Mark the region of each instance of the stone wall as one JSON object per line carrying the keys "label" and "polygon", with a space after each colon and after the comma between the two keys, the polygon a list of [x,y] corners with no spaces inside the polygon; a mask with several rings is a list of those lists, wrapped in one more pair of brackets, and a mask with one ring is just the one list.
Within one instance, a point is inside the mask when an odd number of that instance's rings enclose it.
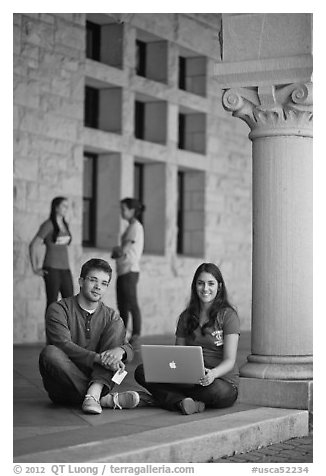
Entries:
{"label": "stone wall", "polygon": [[51,198],[58,195],[68,195],[70,203],[70,219],[73,237],[72,256],[80,254],[81,226],[82,156],[83,110],[84,88],[85,45],[84,14],[14,14],[14,212],[14,342],[27,342],[42,341],[44,332],[44,309],[45,305],[43,281],[32,274],[28,254],[28,245],[36,233],[39,226],[49,215]]}
{"label": "stone wall", "polygon": [[[120,165],[114,187],[110,193],[121,198],[133,193],[133,181],[132,170],[134,157],[147,157],[164,165],[165,172],[164,235],[160,248],[165,249],[162,255],[144,253],[139,287],[139,300],[143,318],[143,334],[173,332],[177,318],[189,297],[190,285],[195,268],[203,261],[213,261],[221,267],[230,293],[230,299],[238,308],[243,330],[250,327],[251,305],[251,147],[246,126],[222,110],[221,95],[213,76],[214,61],[219,61],[220,55],[217,37],[220,16],[205,14],[135,14],[126,27],[125,38],[124,72],[85,61],[85,14],[14,14],[14,296],[14,343],[44,341],[44,321],[45,295],[43,281],[32,274],[28,256],[28,246],[42,221],[48,217],[51,199],[57,195],[67,195],[70,203],[70,225],[73,236],[71,251],[75,290],[78,291],[77,278],[82,263],[93,256],[110,260],[110,247],[118,233],[110,235],[110,244],[105,244],[105,231],[101,236],[101,248],[82,248],[82,200],[83,150],[100,146],[111,158],[110,167],[120,156]],[[172,90],[176,82],[176,49],[178,45],[195,49],[208,57],[207,99],[193,95],[190,99],[181,91],[180,100],[206,113],[206,155],[178,151],[176,144],[176,91]],[[121,136],[83,128],[85,75],[91,74],[102,80],[109,71],[111,83],[123,86],[124,101],[122,111],[123,132]],[[179,165],[203,173],[200,191],[192,190],[190,196],[189,213],[204,212],[200,222],[203,229],[192,230],[192,238],[198,233],[204,253],[200,256],[178,256],[175,250],[176,228],[176,178]],[[134,57],[132,48],[137,28],[155,34],[169,41],[172,46],[168,59],[171,70],[171,91],[165,89],[158,83],[145,83],[142,78],[133,78]],[[132,105],[136,88],[146,87],[151,93],[168,101],[167,147],[133,140]],[[115,308],[115,277],[103,301]],[[118,199],[111,207],[119,214]],[[100,216],[108,216],[103,209]]]}

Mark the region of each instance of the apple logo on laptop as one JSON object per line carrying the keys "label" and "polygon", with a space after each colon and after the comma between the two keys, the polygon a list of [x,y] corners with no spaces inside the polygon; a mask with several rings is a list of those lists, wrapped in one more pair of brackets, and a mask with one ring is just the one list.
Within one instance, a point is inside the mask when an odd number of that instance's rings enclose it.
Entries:
{"label": "apple logo on laptop", "polygon": [[169,367],[172,369],[176,369],[176,364],[174,360],[169,363]]}

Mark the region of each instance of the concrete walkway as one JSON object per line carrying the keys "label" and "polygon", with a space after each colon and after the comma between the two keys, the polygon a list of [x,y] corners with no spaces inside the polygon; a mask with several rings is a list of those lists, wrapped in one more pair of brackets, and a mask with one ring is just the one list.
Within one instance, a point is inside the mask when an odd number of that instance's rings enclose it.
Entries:
{"label": "concrete walkway", "polygon": [[[67,408],[52,404],[43,388],[38,369],[38,357],[41,346],[14,346],[14,462],[34,463],[83,462],[145,463],[156,462],[222,462],[221,458],[245,452],[298,437],[306,437],[308,433],[308,411],[261,407],[237,403],[232,408],[219,410],[207,409],[204,413],[187,416],[157,408],[141,408],[130,410],[118,410],[104,409],[101,415],[85,415],[78,406]],[[140,389],[133,377],[134,369],[140,360],[140,356],[138,355],[128,367],[128,376],[117,390]],[[238,359],[240,365],[246,360],[246,356],[250,353],[250,335],[245,333],[241,335]],[[173,336],[152,336],[143,338],[143,343],[173,343]]]}

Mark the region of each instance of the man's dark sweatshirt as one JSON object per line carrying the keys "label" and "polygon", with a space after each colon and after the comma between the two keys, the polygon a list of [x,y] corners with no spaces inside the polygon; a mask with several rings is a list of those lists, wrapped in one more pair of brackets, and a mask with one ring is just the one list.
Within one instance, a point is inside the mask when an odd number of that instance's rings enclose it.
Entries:
{"label": "man's dark sweatshirt", "polygon": [[133,357],[133,351],[131,345],[126,342],[126,330],[123,321],[117,312],[100,301],[97,308],[93,314],[91,314],[81,308],[77,300],[77,296],[73,296],[51,304],[46,313],[46,329],[47,343],[54,345],[61,349],[80,369],[88,373],[93,369],[100,366],[94,362],[95,356],[106,350],[121,347],[125,352],[124,361],[131,361]]}

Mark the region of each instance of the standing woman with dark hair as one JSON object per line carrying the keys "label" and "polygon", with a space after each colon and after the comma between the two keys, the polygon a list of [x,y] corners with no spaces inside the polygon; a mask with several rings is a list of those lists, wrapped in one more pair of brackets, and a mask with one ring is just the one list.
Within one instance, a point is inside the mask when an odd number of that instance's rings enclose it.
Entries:
{"label": "standing woman with dark hair", "polygon": [[137,299],[137,284],[139,279],[140,267],[140,260],[143,252],[144,244],[144,232],[143,227],[139,220],[141,213],[145,210],[145,206],[137,200],[133,198],[124,198],[120,203],[121,218],[127,220],[128,225],[121,237],[121,244],[112,250],[112,258],[116,260],[117,280],[116,284],[117,300],[118,309],[127,329],[129,314],[130,313],[132,317],[132,335],[130,341],[136,351],[139,346],[139,337],[141,333],[141,315]]}
{"label": "standing woman with dark hair", "polygon": [[[72,239],[68,224],[65,218],[68,208],[68,201],[66,197],[60,196],[52,199],[50,216],[46,221],[42,223],[36,235],[31,242],[29,247],[31,264],[35,274],[44,278],[46,291],[47,303],[47,307],[53,302],[58,301],[59,291],[62,297],[69,297],[73,295],[73,282],[69,264],[68,247]],[[38,251],[44,243],[46,250],[42,267],[39,267],[38,260]]]}
{"label": "standing woman with dark hair", "polygon": [[143,366],[137,366],[135,373],[135,380],[149,391],[160,407],[173,411],[178,411],[186,415],[204,411],[205,407],[220,408],[231,406],[237,400],[239,380],[239,372],[236,362],[240,325],[238,316],[235,310],[228,300],[226,287],[221,273],[218,267],[212,263],[203,263],[196,270],[191,287],[191,296],[189,304],[179,317],[176,332],[176,345],[202,346],[205,369],[205,375],[195,385],[152,383],[145,380]]}

